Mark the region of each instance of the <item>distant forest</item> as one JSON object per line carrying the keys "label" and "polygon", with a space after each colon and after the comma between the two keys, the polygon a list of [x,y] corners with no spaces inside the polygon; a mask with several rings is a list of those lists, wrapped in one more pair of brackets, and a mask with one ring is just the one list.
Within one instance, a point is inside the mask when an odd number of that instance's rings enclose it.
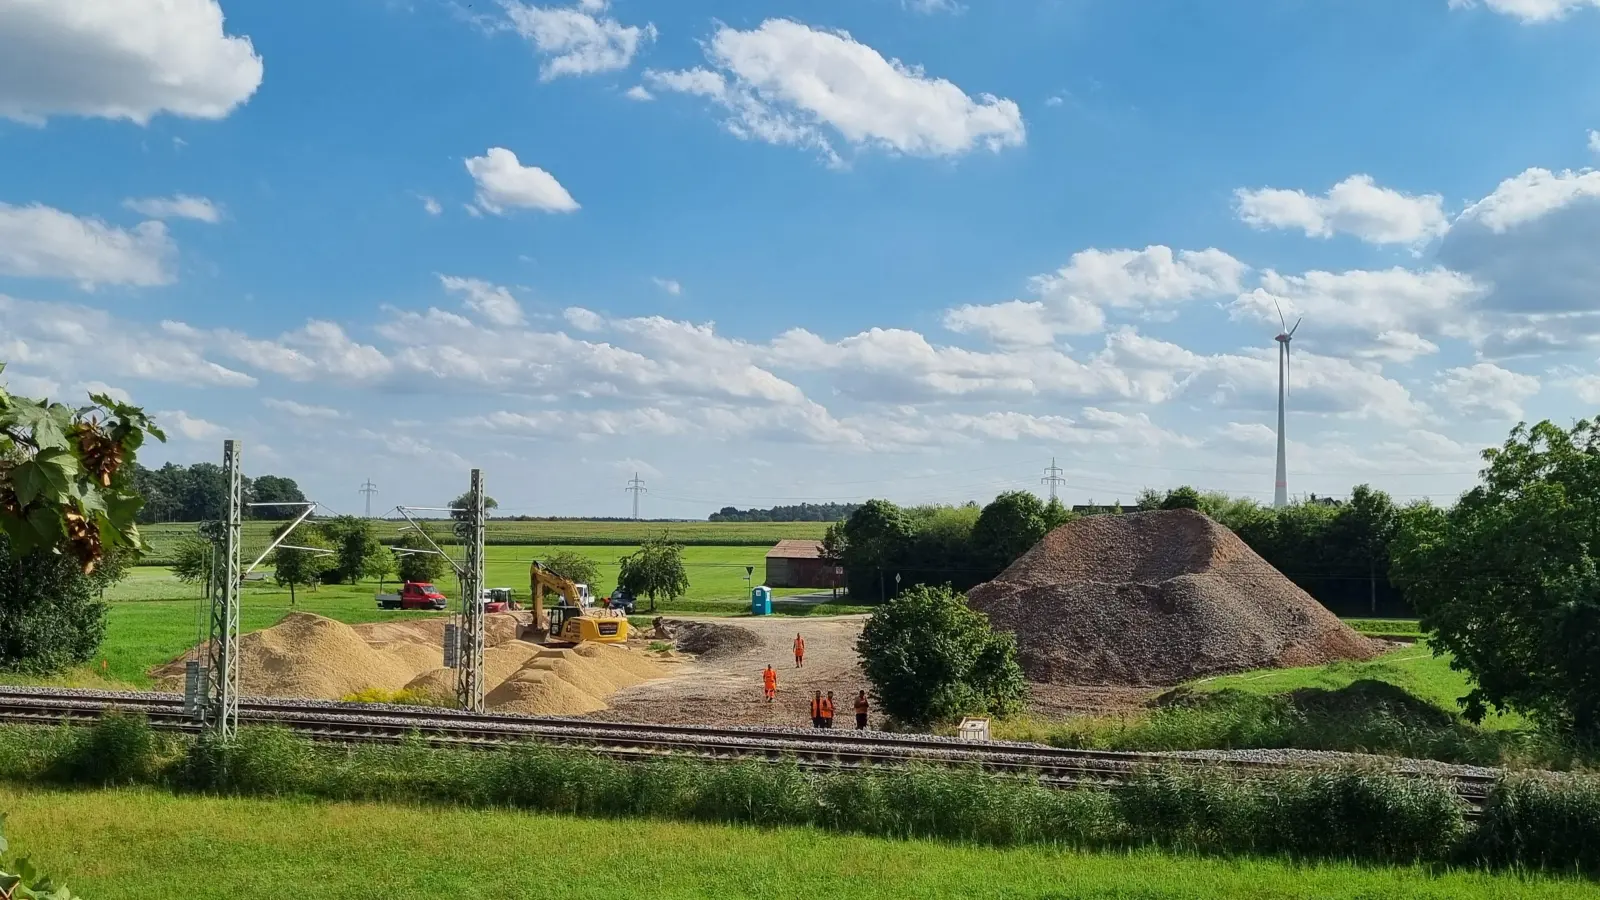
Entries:
{"label": "distant forest", "polygon": [[770,509],[757,509],[741,510],[735,507],[726,507],[708,517],[710,522],[834,522],[848,517],[858,509],[861,504],[840,504],[836,503],[818,504],[803,503],[796,506],[776,506]]}

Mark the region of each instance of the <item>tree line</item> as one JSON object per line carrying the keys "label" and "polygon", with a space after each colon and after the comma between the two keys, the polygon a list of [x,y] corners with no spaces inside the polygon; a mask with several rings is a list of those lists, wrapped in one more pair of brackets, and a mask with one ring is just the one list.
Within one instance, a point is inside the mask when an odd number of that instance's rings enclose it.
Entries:
{"label": "tree line", "polygon": [[769,509],[755,509],[742,510],[732,506],[727,506],[709,516],[710,522],[832,522],[847,518],[859,508],[859,504],[841,503],[828,503],[820,504],[803,503],[789,506],[775,506]]}
{"label": "tree line", "polygon": [[[1128,511],[1187,508],[1198,509],[1236,533],[1252,549],[1329,609],[1344,616],[1413,616],[1413,607],[1390,577],[1390,548],[1407,517],[1427,516],[1427,504],[1398,507],[1386,493],[1362,484],[1354,489],[1348,501],[1307,500],[1277,510],[1248,499],[1183,487],[1164,492],[1146,491]],[[830,529],[824,543],[824,555],[843,564],[852,595],[883,600],[915,585],[949,585],[963,591],[991,579],[1054,528],[1078,517],[1056,501],[1046,503],[1027,490],[1005,493],[986,505],[900,507],[887,500],[871,500]]]}
{"label": "tree line", "polygon": [[[205,462],[182,466],[170,462],[157,469],[150,469],[136,463],[131,466],[130,483],[133,490],[145,500],[136,520],[141,524],[222,520],[229,492],[224,468],[214,463]],[[270,474],[252,478],[241,478],[244,503],[304,503],[307,499],[293,479]],[[299,515],[303,508],[292,506],[246,506],[244,517],[265,520],[291,519]]]}

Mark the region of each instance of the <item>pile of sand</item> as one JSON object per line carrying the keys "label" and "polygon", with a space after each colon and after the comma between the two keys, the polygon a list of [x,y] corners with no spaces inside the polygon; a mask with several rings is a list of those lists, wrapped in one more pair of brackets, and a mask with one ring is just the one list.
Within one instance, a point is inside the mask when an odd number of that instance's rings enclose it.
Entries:
{"label": "pile of sand", "polygon": [[[369,690],[395,692],[405,689],[444,700],[454,697],[456,672],[442,667],[443,619],[421,619],[352,626],[309,613],[294,612],[277,625],[240,637],[241,688],[244,695],[338,699]],[[553,649],[517,639],[518,621],[511,615],[486,616],[484,663],[487,709],[530,714],[575,715],[607,708],[609,697],[619,689],[667,674],[666,666],[638,652],[612,645],[583,644],[571,649]],[[185,659],[181,658],[150,672],[161,689],[182,690]]]}
{"label": "pile of sand", "polygon": [[1071,684],[1172,685],[1195,677],[1260,668],[1316,665],[1344,659],[1369,659],[1382,651],[1382,645],[1359,636],[1255,553],[1231,531],[1193,510],[1177,510],[1087,517],[1055,529],[995,579],[968,592],[972,607],[988,614],[993,625],[1016,634],[1021,664],[1032,680]]}

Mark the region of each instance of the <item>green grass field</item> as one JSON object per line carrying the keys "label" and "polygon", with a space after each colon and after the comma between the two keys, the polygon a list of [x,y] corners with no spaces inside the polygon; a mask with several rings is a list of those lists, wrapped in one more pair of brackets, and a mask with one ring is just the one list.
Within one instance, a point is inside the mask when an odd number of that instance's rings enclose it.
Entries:
{"label": "green grass field", "polygon": [[1340,864],[1301,865],[1272,859],[1207,859],[1155,852],[1097,853],[1049,849],[999,850],[924,841],[890,841],[795,829],[778,830],[379,805],[182,797],[149,790],[59,791],[0,786],[0,811],[6,811],[12,848],[92,900],[317,896],[408,898],[562,897],[743,898],[1125,898],[1131,900],[1362,898],[1583,900],[1600,897],[1600,886],[1576,879]]}
{"label": "green grass field", "polygon": [[[485,540],[490,544],[533,545],[636,545],[646,539],[666,535],[687,545],[718,545],[769,546],[783,539],[822,539],[828,522],[767,523],[651,522],[566,520],[562,521],[520,521],[489,519]],[[195,533],[196,523],[162,523],[141,526],[140,531],[152,549],[150,557],[157,560],[170,559],[179,541]],[[278,522],[251,521],[244,524],[244,542],[246,546],[265,546]],[[404,521],[396,519],[379,519],[374,522],[379,539],[395,538]],[[434,522],[430,525],[441,534],[450,534],[449,522]]]}

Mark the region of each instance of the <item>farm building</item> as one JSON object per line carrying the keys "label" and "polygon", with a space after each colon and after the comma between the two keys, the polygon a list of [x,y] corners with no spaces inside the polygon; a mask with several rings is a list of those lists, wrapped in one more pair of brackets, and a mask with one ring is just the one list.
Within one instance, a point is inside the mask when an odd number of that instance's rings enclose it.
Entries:
{"label": "farm building", "polygon": [[834,568],[822,555],[822,542],[813,540],[791,540],[781,540],[766,556],[766,585],[770,587],[805,588],[833,588],[838,580],[835,575]]}

